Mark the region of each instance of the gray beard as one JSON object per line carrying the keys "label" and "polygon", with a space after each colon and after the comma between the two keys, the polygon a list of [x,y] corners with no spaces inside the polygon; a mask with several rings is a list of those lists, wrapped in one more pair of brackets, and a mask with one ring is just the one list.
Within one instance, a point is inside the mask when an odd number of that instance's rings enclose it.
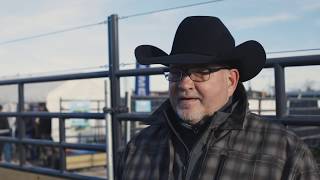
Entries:
{"label": "gray beard", "polygon": [[182,111],[178,109],[177,108],[176,112],[180,119],[184,121],[186,123],[191,124],[195,124],[202,120],[205,117],[210,116],[214,114],[214,112],[205,114],[204,112],[193,112],[185,113]]}

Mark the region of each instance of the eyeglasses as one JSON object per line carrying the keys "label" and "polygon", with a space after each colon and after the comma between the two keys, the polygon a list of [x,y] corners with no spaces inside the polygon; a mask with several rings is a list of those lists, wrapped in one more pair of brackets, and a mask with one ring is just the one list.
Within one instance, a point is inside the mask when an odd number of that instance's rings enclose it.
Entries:
{"label": "eyeglasses", "polygon": [[164,72],[165,77],[168,81],[173,82],[177,82],[181,81],[184,76],[188,75],[192,81],[193,80],[195,82],[202,82],[206,81],[210,79],[210,74],[214,72],[216,72],[222,69],[230,69],[230,68],[225,66],[223,67],[198,67],[186,69],[178,68],[171,68],[170,67],[169,72]]}

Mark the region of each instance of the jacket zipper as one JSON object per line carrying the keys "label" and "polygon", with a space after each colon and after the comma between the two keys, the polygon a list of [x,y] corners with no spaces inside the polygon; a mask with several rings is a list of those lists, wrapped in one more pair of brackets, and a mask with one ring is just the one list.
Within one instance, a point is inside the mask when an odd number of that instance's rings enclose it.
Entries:
{"label": "jacket zipper", "polygon": [[186,145],[183,141],[180,136],[175,130],[170,122],[168,117],[166,113],[164,113],[165,116],[168,121],[168,123],[173,132],[181,143],[182,143],[184,147],[187,151],[188,156],[187,158],[187,162],[184,166],[183,169],[184,173],[183,171],[183,176],[182,176],[185,180],[185,176],[186,177],[189,164],[191,152],[192,152],[193,148],[192,148],[190,152]]}
{"label": "jacket zipper", "polygon": [[224,166],[225,161],[227,157],[227,155],[223,154],[221,154],[220,157],[219,164],[217,170],[217,172],[215,176],[214,180],[219,180],[222,173],[222,170]]}
{"label": "jacket zipper", "polygon": [[[197,145],[199,142],[200,141],[196,142],[196,143],[189,151],[186,145],[185,146],[188,153],[187,162],[185,165],[184,169],[183,178],[186,179],[187,174],[189,170],[190,158],[192,154],[194,149]],[[183,144],[185,143],[181,140],[181,141]],[[192,178],[192,175],[191,176]]]}
{"label": "jacket zipper", "polygon": [[[202,160],[200,171],[198,172],[199,174],[197,178],[198,179],[200,179],[201,174],[200,173],[203,168],[206,161],[207,155],[209,150],[210,144],[214,143],[214,142],[219,140],[223,138],[227,135],[228,135],[230,131],[224,135],[218,138],[215,138],[214,133],[213,136],[209,139],[213,139],[212,141],[208,141],[206,145],[207,146],[205,151],[204,158]],[[224,153],[220,153],[219,163],[218,165],[217,172],[215,176],[214,180],[219,180],[222,172],[222,170],[224,166],[225,160],[227,159],[227,155]],[[213,128],[213,133],[216,129],[217,128]]]}
{"label": "jacket zipper", "polygon": [[[201,161],[200,168],[196,179],[200,179],[201,174],[200,173],[204,166],[204,164],[206,160],[209,149],[211,142],[214,142],[216,139],[214,135],[214,133],[216,129],[216,127],[215,127],[211,129],[208,135],[206,144],[205,145],[203,148],[204,152],[204,156],[202,160]],[[213,139],[213,140],[210,139],[214,138]]]}
{"label": "jacket zipper", "polygon": [[[187,147],[183,141],[175,130],[170,122],[168,123],[171,128],[179,140],[184,146],[188,153],[187,162],[184,166],[183,169],[184,170],[182,178],[183,177],[185,180],[188,171],[189,169],[190,157],[193,150],[196,145],[194,145],[190,151],[189,151]],[[209,146],[211,145],[207,145],[219,139],[214,138],[214,141],[211,141],[212,135],[214,136],[214,133],[217,128],[218,127],[213,127],[210,131],[207,138],[208,138],[205,146],[206,150],[205,152],[205,156],[203,160],[202,161],[201,166],[203,166],[203,164],[206,159],[207,153],[208,153],[208,149],[206,146],[210,147]],[[218,168],[218,172],[217,172],[214,180],[220,180],[217,178],[220,178],[222,169],[224,165],[224,162],[226,158],[226,155],[222,154],[221,156],[221,160],[219,163]],[[165,118],[166,116],[167,120],[169,119],[166,113],[165,114]],[[225,136],[218,138],[222,138]],[[200,170],[201,172],[201,169]]]}
{"label": "jacket zipper", "polygon": [[[209,148],[211,143],[215,141],[216,139],[214,135],[214,133],[217,128],[218,127],[213,127],[215,128],[212,128],[208,134],[205,145],[201,148],[204,150],[204,155],[202,159],[200,158],[201,159],[200,168],[199,170],[198,168],[198,172],[192,172],[191,178],[192,176],[193,178],[193,174],[196,173],[198,174],[196,179],[199,179],[200,177],[200,173],[204,165],[204,163],[206,160]],[[192,154],[189,154],[188,159],[190,159],[190,155]],[[186,177],[187,170],[186,172],[184,177]],[[189,167],[189,163],[188,161],[188,165]]]}

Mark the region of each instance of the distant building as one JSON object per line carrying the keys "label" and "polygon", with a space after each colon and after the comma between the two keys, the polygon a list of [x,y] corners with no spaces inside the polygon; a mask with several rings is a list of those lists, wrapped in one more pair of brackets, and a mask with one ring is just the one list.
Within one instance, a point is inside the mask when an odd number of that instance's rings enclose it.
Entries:
{"label": "distant building", "polygon": [[295,91],[287,93],[288,104],[289,114],[294,115],[320,115],[320,91],[314,91],[310,90],[308,91]]}

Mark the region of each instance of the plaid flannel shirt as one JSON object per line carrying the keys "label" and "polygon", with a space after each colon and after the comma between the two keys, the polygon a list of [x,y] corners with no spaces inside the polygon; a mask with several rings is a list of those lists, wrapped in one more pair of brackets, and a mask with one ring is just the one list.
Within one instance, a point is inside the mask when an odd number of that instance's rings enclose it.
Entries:
{"label": "plaid flannel shirt", "polygon": [[170,122],[167,113],[167,109],[172,107],[168,101],[164,102],[152,115],[155,120],[152,125],[143,130],[130,141],[121,156],[117,173],[117,178],[121,180],[319,180],[320,173],[312,154],[306,145],[293,133],[287,130],[284,126],[263,120],[258,116],[247,111],[247,99],[242,88],[239,92],[240,99],[239,103],[234,103],[233,108],[231,112],[217,112],[211,124],[192,150],[188,152],[183,147],[183,142],[179,143],[175,140],[182,141]]}

